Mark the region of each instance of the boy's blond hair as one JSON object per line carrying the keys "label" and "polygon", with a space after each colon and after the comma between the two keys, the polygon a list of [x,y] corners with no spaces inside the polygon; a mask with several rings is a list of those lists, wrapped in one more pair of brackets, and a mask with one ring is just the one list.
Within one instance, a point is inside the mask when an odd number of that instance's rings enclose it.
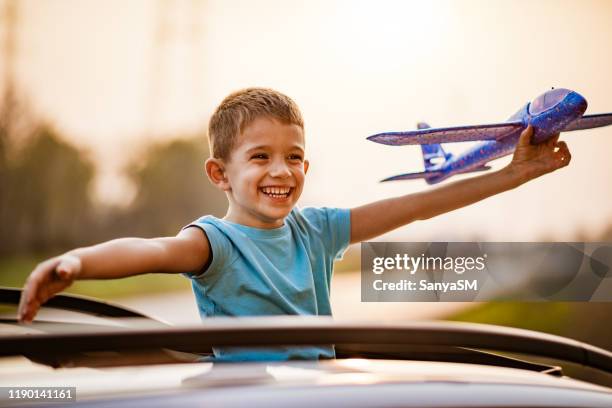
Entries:
{"label": "boy's blond hair", "polygon": [[225,160],[229,158],[237,137],[242,131],[258,117],[266,116],[274,118],[285,124],[294,124],[303,129],[304,127],[302,115],[296,103],[289,97],[277,91],[266,88],[246,88],[232,93],[225,98],[217,108],[210,119],[208,133],[212,157]]}

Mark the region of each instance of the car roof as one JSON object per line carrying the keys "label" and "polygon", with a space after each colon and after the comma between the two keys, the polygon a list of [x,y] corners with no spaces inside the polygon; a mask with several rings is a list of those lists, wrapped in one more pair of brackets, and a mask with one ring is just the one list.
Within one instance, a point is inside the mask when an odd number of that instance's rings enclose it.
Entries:
{"label": "car roof", "polygon": [[[99,369],[81,367],[54,369],[31,362],[22,357],[0,358],[0,386],[15,386],[44,387],[69,385],[77,388],[78,401],[85,403],[96,401],[113,401],[113,405],[139,401],[153,406],[155,401],[173,405],[179,401],[183,404],[217,401],[217,405],[230,406],[251,397],[262,399],[270,406],[299,403],[298,394],[307,394],[327,404],[336,404],[340,395],[350,391],[350,395],[344,402],[351,401],[352,406],[378,406],[387,406],[389,399],[410,406],[405,399],[409,397],[425,406],[430,403],[452,406],[451,402],[463,401],[466,405],[510,401],[517,405],[546,399],[556,407],[572,401],[591,401],[593,406],[606,406],[599,403],[606,401],[609,407],[612,400],[612,391],[608,388],[564,377],[557,377],[530,371],[504,367],[494,367],[475,364],[415,361],[353,359],[340,360],[218,364],[207,363],[120,367]],[[368,389],[370,397],[356,402],[354,393],[361,393],[364,388]]]}

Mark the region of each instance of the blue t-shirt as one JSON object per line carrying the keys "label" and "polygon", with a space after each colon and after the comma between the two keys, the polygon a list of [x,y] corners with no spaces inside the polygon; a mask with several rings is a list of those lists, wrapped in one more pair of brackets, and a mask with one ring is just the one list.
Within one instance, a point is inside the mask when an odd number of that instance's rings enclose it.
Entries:
{"label": "blue t-shirt", "polygon": [[[230,222],[211,216],[202,217],[187,227],[200,227],[207,235],[212,251],[212,259],[206,269],[197,274],[186,274],[191,280],[201,318],[207,317],[297,315],[331,315],[330,288],[334,259],[340,259],[350,242],[350,210],[346,209],[308,207],[303,209],[294,208],[287,217],[283,226],[275,229],[260,229]],[[335,356],[332,346],[316,347],[295,347],[256,349],[243,349],[232,347],[213,348],[216,361],[275,360],[331,358]]]}

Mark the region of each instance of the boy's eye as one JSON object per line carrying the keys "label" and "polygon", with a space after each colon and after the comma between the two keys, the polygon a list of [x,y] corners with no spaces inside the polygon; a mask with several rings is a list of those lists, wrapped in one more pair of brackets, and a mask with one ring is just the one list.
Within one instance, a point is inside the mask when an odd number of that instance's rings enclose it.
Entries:
{"label": "boy's eye", "polygon": [[289,156],[289,160],[296,161],[302,161],[303,159],[301,155],[297,154],[293,154]]}
{"label": "boy's eye", "polygon": [[262,160],[264,160],[268,158],[267,154],[261,153],[256,153],[258,154],[253,154],[251,157],[251,159]]}

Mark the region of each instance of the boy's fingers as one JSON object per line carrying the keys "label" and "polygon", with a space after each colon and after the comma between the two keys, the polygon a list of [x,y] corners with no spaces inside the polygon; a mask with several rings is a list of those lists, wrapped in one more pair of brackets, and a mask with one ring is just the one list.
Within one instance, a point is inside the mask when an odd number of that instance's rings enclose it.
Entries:
{"label": "boy's fingers", "polygon": [[569,149],[565,141],[560,141],[555,144],[555,148],[559,150],[555,151],[558,153],[560,152],[564,152],[569,153]]}
{"label": "boy's fingers", "polygon": [[533,128],[530,124],[525,130],[523,130],[521,134],[517,143],[518,146],[528,146],[531,144],[531,140],[533,133]]}
{"label": "boy's fingers", "polygon": [[18,317],[19,322],[26,323],[30,323],[33,319],[37,312],[40,306],[40,303],[36,301],[32,301],[34,302],[29,303],[20,313]]}
{"label": "boy's fingers", "polygon": [[49,276],[60,261],[56,258],[52,258],[39,264],[34,270],[28,278],[23,289],[18,309],[18,321],[31,321],[37,310],[40,305],[41,286],[44,286],[45,281],[50,281]]}
{"label": "boy's fingers", "polygon": [[38,303],[35,295],[33,294],[37,291],[36,286],[28,285],[24,289],[21,296],[19,305],[18,310],[18,321],[23,322],[30,322],[35,314],[38,308]]}
{"label": "boy's fingers", "polygon": [[20,300],[18,311],[18,320],[22,322],[30,322],[33,316],[32,315],[37,309],[36,293],[38,289],[38,284],[35,279],[29,278],[24,289],[23,289]]}
{"label": "boy's fingers", "polygon": [[38,265],[33,271],[26,281],[22,294],[21,301],[25,304],[27,304],[33,300],[36,296],[39,287],[41,282],[44,278],[45,272],[47,270],[51,267],[55,267],[51,261],[53,260],[48,260]]}
{"label": "boy's fingers", "polygon": [[560,166],[561,167],[567,166],[569,163],[571,159],[571,154],[567,145],[564,141],[560,141],[562,142],[557,142],[555,146],[559,149],[554,153],[556,161]]}
{"label": "boy's fingers", "polygon": [[18,320],[24,322],[29,322],[33,319],[41,305],[43,304],[57,293],[63,290],[70,285],[80,272],[81,262],[79,258],[71,255],[63,255],[63,256],[50,259],[39,264],[33,271],[25,283],[18,310]]}
{"label": "boy's fingers", "polygon": [[24,289],[22,292],[18,308],[18,320],[19,322],[23,322],[26,320],[25,317],[27,313],[28,309],[26,305],[27,289]]}
{"label": "boy's fingers", "polygon": [[20,309],[18,315],[19,321],[26,322],[31,322],[37,313],[40,307],[58,292],[66,286],[59,282],[55,282],[41,286],[35,291],[28,291],[28,295],[26,296],[22,306],[20,303]]}
{"label": "boy's fingers", "polygon": [[552,147],[557,146],[558,140],[560,136],[560,133],[556,133],[551,139],[549,139],[547,143]]}

